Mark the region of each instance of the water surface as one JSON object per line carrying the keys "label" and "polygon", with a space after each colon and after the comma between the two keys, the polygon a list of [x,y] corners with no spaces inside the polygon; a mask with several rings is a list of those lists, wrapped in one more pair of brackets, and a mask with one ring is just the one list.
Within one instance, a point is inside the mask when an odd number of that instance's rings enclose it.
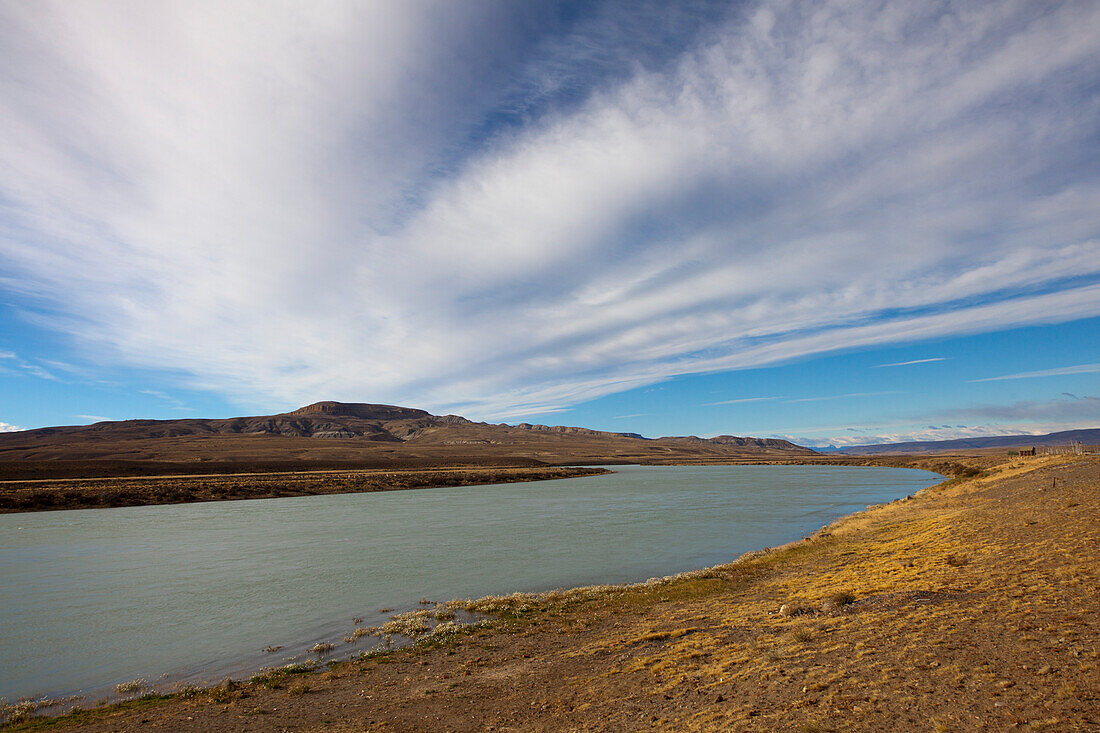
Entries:
{"label": "water surface", "polygon": [[[0,515],[0,697],[101,691],[120,681],[201,675],[211,679],[282,662],[319,640],[337,641],[352,629],[354,616],[376,625],[386,618],[379,608],[408,609],[424,598],[435,600],[600,583],[630,582],[727,562],[747,551],[796,539],[843,515],[909,494],[943,480],[936,474],[911,469],[821,466],[713,466],[709,467],[615,467],[616,474],[538,482],[439,489]],[[267,645],[284,645],[281,655],[261,654]]]}

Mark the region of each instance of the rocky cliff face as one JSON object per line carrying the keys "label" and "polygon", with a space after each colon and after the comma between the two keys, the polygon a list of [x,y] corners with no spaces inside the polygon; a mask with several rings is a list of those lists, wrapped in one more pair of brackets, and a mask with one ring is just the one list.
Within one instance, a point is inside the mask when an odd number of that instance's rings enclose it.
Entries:
{"label": "rocky cliff face", "polygon": [[389,405],[357,403],[344,403],[332,401],[321,401],[284,414],[289,416],[351,418],[374,421],[409,420],[432,417],[427,411],[416,409]]}

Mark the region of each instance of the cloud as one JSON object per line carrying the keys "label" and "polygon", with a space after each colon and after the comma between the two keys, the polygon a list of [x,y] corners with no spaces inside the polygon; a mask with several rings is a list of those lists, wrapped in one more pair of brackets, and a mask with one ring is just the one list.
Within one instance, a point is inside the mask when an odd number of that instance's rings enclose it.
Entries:
{"label": "cloud", "polygon": [[[786,438],[810,447],[832,445],[841,447],[868,444],[947,440],[998,435],[1036,435],[1069,430],[1100,427],[1100,396],[1082,396],[1063,399],[1020,401],[1008,404],[981,404],[911,416],[903,422],[871,424],[855,430],[841,426],[826,426],[791,429],[780,431]],[[967,423],[935,423],[931,421],[955,420],[965,418]],[[844,436],[845,431],[859,434]]]}
{"label": "cloud", "polygon": [[831,445],[838,447],[847,447],[863,445],[950,440],[1005,435],[1042,435],[1054,432],[1099,427],[1095,421],[1071,421],[1043,423],[992,423],[972,426],[966,429],[931,426],[869,433],[858,435],[832,435],[828,437],[808,436],[795,431],[777,436],[808,447],[823,447]]}
{"label": "cloud", "polygon": [[704,403],[700,406],[715,406],[746,403],[765,401],[769,401],[783,399],[783,397],[771,396],[769,397],[761,397],[743,398],[706,403]]}
{"label": "cloud", "polygon": [[1091,421],[1094,427],[1100,427],[1100,397],[1092,396],[1085,396],[1063,399],[1028,401],[1019,401],[1009,404],[987,404],[943,411],[936,414],[949,418],[963,417],[969,420],[1022,421],[1049,422]]}
{"label": "cloud", "polygon": [[181,401],[171,395],[159,390],[149,389],[142,389],[139,393],[152,396],[167,403],[173,410],[186,411],[193,410]]}
{"label": "cloud", "polygon": [[824,401],[885,395],[900,394],[900,391],[892,390],[888,391],[879,391],[871,392],[851,393],[834,395],[803,398],[788,400],[785,402],[792,403],[798,403]]}
{"label": "cloud", "polygon": [[[8,360],[24,374],[28,374],[43,379],[54,381],[59,381],[57,377],[45,368],[38,364],[33,363],[20,358],[18,354],[8,351],[0,351],[0,359]],[[19,373],[8,369],[0,367],[0,370],[13,373]]]}
{"label": "cloud", "polygon": [[933,358],[929,358],[900,362],[876,365],[871,368],[878,368],[904,366],[943,361],[948,359],[945,357],[935,357]]}
{"label": "cloud", "polygon": [[632,414],[615,416],[611,419],[623,419],[634,418],[652,415],[654,413],[638,413]]}
{"label": "cloud", "polygon": [[0,433],[17,432],[25,430],[24,428],[4,422],[0,422]]}
{"label": "cloud", "polygon": [[309,11],[263,3],[122,3],[108,13],[98,3],[44,1],[0,7],[0,285],[39,323],[65,333],[97,360],[179,374],[178,384],[278,408],[324,398],[401,403],[484,418],[548,411],[683,374],[758,366],[824,352],[1100,316],[1100,184],[1091,161],[1098,151],[1100,7],[1088,3],[970,5],[894,3],[747,4],[718,19],[711,4],[688,5],[668,24],[663,4],[595,4],[569,24],[539,4],[409,2],[401,6],[337,1]]}
{"label": "cloud", "polygon": [[1020,373],[1002,376],[971,380],[969,382],[983,382],[1063,376],[1081,374],[1096,373],[1100,372],[1100,363],[1093,363]]}

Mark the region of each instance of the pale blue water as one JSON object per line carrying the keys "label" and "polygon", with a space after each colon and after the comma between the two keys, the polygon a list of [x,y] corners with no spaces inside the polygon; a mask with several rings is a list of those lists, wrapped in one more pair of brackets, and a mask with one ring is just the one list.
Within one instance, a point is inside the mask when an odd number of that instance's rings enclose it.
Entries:
{"label": "pale blue water", "polygon": [[[0,697],[103,691],[121,680],[235,676],[285,660],[320,640],[339,641],[352,629],[354,616],[376,625],[386,618],[379,608],[408,609],[425,597],[436,600],[601,583],[631,582],[731,561],[744,552],[797,539],[843,515],[909,494],[943,480],[936,474],[910,469],[814,466],[634,467],[605,476],[518,484],[226,502],[0,515]],[[285,645],[280,655],[261,654],[267,645]]]}

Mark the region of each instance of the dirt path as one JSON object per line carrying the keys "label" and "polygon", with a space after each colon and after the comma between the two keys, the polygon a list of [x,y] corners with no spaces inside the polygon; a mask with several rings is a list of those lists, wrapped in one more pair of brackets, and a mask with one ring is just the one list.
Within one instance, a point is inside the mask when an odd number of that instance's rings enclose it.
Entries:
{"label": "dirt path", "polygon": [[1001,466],[992,476],[947,484],[844,520],[811,539],[678,580],[627,589],[580,590],[549,597],[487,600],[507,611],[496,627],[312,674],[273,676],[259,684],[93,711],[50,724],[92,730],[274,731],[677,730],[1100,730],[1100,602],[1100,460],[1054,458]]}

